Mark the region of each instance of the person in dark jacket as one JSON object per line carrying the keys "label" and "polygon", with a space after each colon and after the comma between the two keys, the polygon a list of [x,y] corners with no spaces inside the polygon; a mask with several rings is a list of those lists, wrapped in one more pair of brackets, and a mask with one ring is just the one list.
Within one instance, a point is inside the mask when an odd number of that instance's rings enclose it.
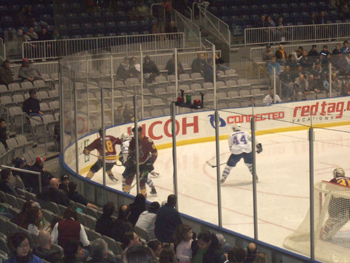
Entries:
{"label": "person in dark jacket", "polygon": [[43,112],[40,111],[40,105],[39,101],[36,97],[36,92],[34,89],[30,89],[32,90],[29,90],[29,95],[30,97],[23,102],[23,112],[27,113],[29,117],[30,116],[38,116],[42,117],[43,116]]}
{"label": "person in dark jacket", "polygon": [[63,261],[62,255],[59,251],[51,249],[51,244],[52,244],[50,235],[47,231],[41,230],[39,233],[37,240],[38,245],[34,247],[33,252],[33,254],[39,257],[40,258],[52,263],[62,263]]}
{"label": "person in dark jacket", "polygon": [[[226,261],[226,258],[223,250],[219,244],[218,240],[215,234],[213,234],[208,231],[204,231],[199,234],[197,240],[192,242],[192,262],[195,263],[222,263]],[[229,261],[232,262],[236,262],[234,261]]]}
{"label": "person in dark jacket", "polygon": [[258,251],[257,252],[257,247],[255,243],[249,243],[247,247],[247,256],[244,262],[245,263],[253,263]]}
{"label": "person in dark jacket", "polygon": [[125,81],[126,79],[134,77],[131,71],[130,62],[129,64],[129,59],[130,58],[126,57],[124,58],[124,62],[121,63],[117,70],[117,78],[120,80]]}
{"label": "person in dark jacket", "polygon": [[90,207],[96,209],[98,209],[98,207],[88,202],[87,201],[83,196],[78,193],[77,184],[74,182],[69,182],[68,189],[69,189],[68,196],[69,199],[77,203],[79,203],[86,206],[86,207]]}
{"label": "person in dark jacket", "polygon": [[13,77],[14,73],[10,68],[10,62],[7,60],[5,60],[0,68],[0,84],[7,85],[14,82],[14,81]]}
{"label": "person in dark jacket", "polygon": [[167,203],[158,210],[156,219],[155,224],[155,235],[160,242],[167,243],[172,243],[174,240],[173,235],[174,237],[175,230],[178,226],[182,225],[182,223],[179,212],[175,209],[177,198],[174,194],[168,196]]}
{"label": "person in dark jacket", "polygon": [[4,146],[7,151],[8,147],[6,140],[8,139],[6,125],[7,127],[6,121],[2,118],[0,118],[0,141]]}
{"label": "person in dark jacket", "polygon": [[204,71],[204,67],[207,63],[206,64],[204,53],[200,53],[197,58],[194,59],[192,63],[192,73],[201,73],[203,76]]}
{"label": "person in dark jacket", "polygon": [[54,178],[53,177],[50,181],[50,186],[48,189],[37,195],[38,198],[45,201],[50,202],[54,202],[54,203],[66,206],[69,206],[70,202],[68,198],[64,193],[62,190],[59,190],[59,186],[58,179]]}
{"label": "person in dark jacket", "polygon": [[244,248],[238,247],[234,247],[230,249],[228,253],[228,258],[229,262],[231,262],[244,263],[247,257],[247,253]]}
{"label": "person in dark jacket", "polygon": [[128,219],[130,215],[130,211],[127,205],[122,205],[119,207],[117,220],[113,221],[113,227],[111,231],[113,231],[114,239],[119,242],[123,241],[122,240],[122,238],[126,232],[132,232],[134,231],[134,227],[128,220]]}
{"label": "person in dark jacket", "polygon": [[113,231],[110,230],[113,229],[113,225],[114,223],[112,218],[111,217],[113,214],[115,210],[115,207],[113,202],[108,202],[104,205],[103,209],[103,213],[96,223],[95,231],[101,234],[102,235],[114,238]]}
{"label": "person in dark jacket", "polygon": [[[168,75],[175,75],[175,54],[173,54],[171,59],[168,60],[167,64],[165,69],[168,70]],[[179,60],[178,58],[177,65],[178,70],[177,72],[179,76],[181,74],[185,72],[184,71],[182,64]]]}
{"label": "person in dark jacket", "polygon": [[132,223],[134,227],[141,213],[145,211],[146,209],[146,200],[143,194],[137,194],[135,198],[133,203],[132,203],[129,205],[130,215],[128,219],[130,223]]}
{"label": "person in dark jacket", "polygon": [[7,193],[17,197],[19,197],[19,195],[16,190],[14,186],[9,182],[11,179],[11,175],[12,177],[11,170],[8,168],[4,168],[6,169],[1,170],[1,177],[0,190],[4,192],[5,193]]}
{"label": "person in dark jacket", "polygon": [[59,185],[59,189],[63,191],[64,193],[68,195],[69,190],[68,185],[69,187],[69,181],[70,183],[68,175],[62,175],[61,178],[61,183]]}
{"label": "person in dark jacket", "polygon": [[[42,187],[43,189],[48,186],[49,186],[50,181],[53,177],[53,175],[44,168],[44,163],[46,160],[46,159],[41,157],[37,157],[35,162],[34,165],[28,167],[30,171],[39,172],[41,173],[41,179]],[[38,177],[39,176],[35,175],[35,183],[33,187],[34,188],[33,192],[38,193],[39,182]],[[24,181],[25,185],[27,184]]]}
{"label": "person in dark jacket", "polygon": [[151,61],[149,56],[146,56],[143,65],[143,70],[144,76],[147,82],[147,83],[151,83],[155,81],[155,77],[159,76],[160,74],[160,72],[155,62]]}

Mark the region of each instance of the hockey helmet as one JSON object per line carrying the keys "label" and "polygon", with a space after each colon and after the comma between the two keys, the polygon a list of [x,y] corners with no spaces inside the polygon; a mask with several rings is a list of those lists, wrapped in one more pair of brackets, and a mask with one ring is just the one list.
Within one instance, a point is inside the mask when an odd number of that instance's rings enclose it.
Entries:
{"label": "hockey helmet", "polygon": [[241,129],[241,128],[240,124],[238,124],[234,123],[232,127],[233,131],[240,131]]}
{"label": "hockey helmet", "polygon": [[126,141],[130,140],[129,134],[128,133],[124,133],[121,135],[121,139],[123,142]]}
{"label": "hockey helmet", "polygon": [[[142,127],[140,126],[138,126],[138,132],[142,132]],[[135,127],[133,125],[132,129],[132,132],[135,133]]]}
{"label": "hockey helmet", "polygon": [[338,167],[333,171],[334,178],[340,177],[344,177],[345,175],[345,171],[342,169],[344,168]]}

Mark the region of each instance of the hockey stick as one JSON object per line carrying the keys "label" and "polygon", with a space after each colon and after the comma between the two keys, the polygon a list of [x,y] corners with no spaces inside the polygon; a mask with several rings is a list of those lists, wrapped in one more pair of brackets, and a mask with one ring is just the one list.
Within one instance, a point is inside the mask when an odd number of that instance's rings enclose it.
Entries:
{"label": "hockey stick", "polygon": [[[134,188],[137,183],[136,181],[135,184],[132,185],[132,186],[127,193],[130,194],[131,190]],[[147,171],[145,172],[144,173],[141,177],[140,180],[146,175],[150,172]]]}
{"label": "hockey stick", "polygon": [[[95,157],[100,158],[100,156],[98,155],[94,155],[96,154],[88,153],[91,155]],[[114,163],[115,166],[119,166],[120,167],[124,165],[120,164],[122,165],[117,164],[117,160],[116,163]]]}
{"label": "hockey stick", "polygon": [[[217,167],[217,165],[213,165],[209,163],[211,162],[207,161],[206,163],[211,167],[213,168]],[[221,163],[220,166],[226,164],[226,161],[225,163]]]}

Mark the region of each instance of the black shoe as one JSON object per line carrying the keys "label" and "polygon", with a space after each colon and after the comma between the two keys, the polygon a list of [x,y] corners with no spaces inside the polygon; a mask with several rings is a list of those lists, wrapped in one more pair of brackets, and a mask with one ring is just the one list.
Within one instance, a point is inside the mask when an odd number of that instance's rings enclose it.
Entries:
{"label": "black shoe", "polygon": [[157,192],[154,186],[151,190],[150,194],[153,195],[157,195]]}

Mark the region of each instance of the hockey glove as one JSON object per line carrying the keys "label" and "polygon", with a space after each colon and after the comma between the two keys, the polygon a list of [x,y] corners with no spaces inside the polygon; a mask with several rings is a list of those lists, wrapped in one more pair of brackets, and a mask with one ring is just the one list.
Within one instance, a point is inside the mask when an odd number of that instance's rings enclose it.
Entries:
{"label": "hockey glove", "polygon": [[89,155],[90,152],[86,149],[84,149],[83,154],[85,155]]}
{"label": "hockey glove", "polygon": [[258,154],[262,152],[263,151],[262,144],[260,143],[256,145],[257,151]]}

